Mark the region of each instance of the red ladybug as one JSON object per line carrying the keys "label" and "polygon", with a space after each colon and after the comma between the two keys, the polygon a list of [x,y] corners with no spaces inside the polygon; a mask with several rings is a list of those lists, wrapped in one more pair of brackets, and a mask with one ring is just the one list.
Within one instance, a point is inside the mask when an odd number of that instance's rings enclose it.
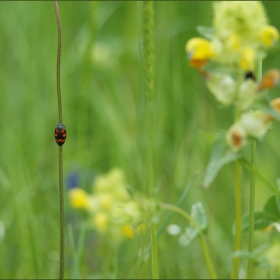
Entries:
{"label": "red ladybug", "polygon": [[66,131],[65,127],[62,123],[58,123],[58,124],[55,129],[55,133],[54,134],[56,142],[59,146],[61,146],[65,143],[66,139]]}

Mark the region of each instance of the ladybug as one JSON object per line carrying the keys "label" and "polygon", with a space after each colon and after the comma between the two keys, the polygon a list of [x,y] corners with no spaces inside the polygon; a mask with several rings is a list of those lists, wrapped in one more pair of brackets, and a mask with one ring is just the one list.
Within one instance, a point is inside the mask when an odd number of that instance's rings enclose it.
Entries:
{"label": "ladybug", "polygon": [[65,143],[66,139],[66,131],[65,127],[62,123],[58,123],[58,124],[55,129],[55,133],[54,134],[56,143],[60,146],[61,146]]}

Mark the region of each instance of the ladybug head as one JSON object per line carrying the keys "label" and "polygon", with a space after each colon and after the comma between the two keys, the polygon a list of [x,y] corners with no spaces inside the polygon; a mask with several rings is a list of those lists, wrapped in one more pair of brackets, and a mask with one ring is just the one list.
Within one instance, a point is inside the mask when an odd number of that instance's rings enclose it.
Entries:
{"label": "ladybug head", "polygon": [[55,127],[58,129],[65,129],[66,127],[61,123],[57,123],[59,124]]}

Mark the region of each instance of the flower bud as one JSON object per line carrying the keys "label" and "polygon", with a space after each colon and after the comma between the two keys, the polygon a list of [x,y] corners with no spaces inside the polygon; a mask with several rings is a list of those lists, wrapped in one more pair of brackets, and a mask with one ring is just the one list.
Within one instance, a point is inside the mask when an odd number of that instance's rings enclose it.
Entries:
{"label": "flower bud", "polygon": [[258,91],[261,91],[267,89],[271,89],[275,87],[276,87],[280,80],[280,72],[276,69],[271,69],[264,75],[262,80],[260,84],[259,83]]}
{"label": "flower bud", "polygon": [[258,85],[257,82],[252,79],[245,79],[241,84],[238,91],[237,101],[237,105],[239,109],[243,111],[249,109],[252,104],[255,100],[257,96],[257,89]]}
{"label": "flower bud", "polygon": [[245,130],[247,135],[256,138],[262,138],[270,127],[270,122],[267,117],[267,115],[262,112],[258,111],[254,112],[243,113],[240,119],[240,123],[243,127]]}
{"label": "flower bud", "polygon": [[246,143],[246,139],[247,137],[246,132],[242,125],[238,122],[237,122],[231,126],[226,135],[226,140],[231,149],[236,152],[240,150]]}
{"label": "flower bud", "polygon": [[232,103],[235,97],[236,87],[236,82],[229,75],[217,74],[209,74],[207,80],[207,85],[212,94],[215,96],[218,101],[225,105],[228,105]]}
{"label": "flower bud", "polygon": [[280,113],[280,98],[277,98],[273,99],[270,103],[271,107],[277,112]]}
{"label": "flower bud", "polygon": [[[270,106],[278,113],[280,113],[280,98],[276,98],[274,99],[270,102]],[[269,114],[266,115],[268,120],[274,120],[275,118],[275,117]]]}

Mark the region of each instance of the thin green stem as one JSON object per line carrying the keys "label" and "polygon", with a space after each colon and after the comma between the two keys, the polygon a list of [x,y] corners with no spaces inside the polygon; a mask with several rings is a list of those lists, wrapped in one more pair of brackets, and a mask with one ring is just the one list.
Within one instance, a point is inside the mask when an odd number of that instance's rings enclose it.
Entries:
{"label": "thin green stem", "polygon": [[[255,186],[255,176],[253,172],[251,170],[250,175],[250,199],[249,220],[249,233],[248,252],[252,252],[254,248],[253,246],[254,240],[254,216]],[[248,259],[247,278],[247,279],[251,279],[253,278],[254,270],[254,264],[252,260]],[[254,139],[252,140],[251,151],[251,167],[253,168],[255,164],[255,162],[256,140]]]}
{"label": "thin green stem", "polygon": [[65,247],[64,243],[65,237],[65,230],[64,211],[64,199],[63,180],[63,175],[62,177],[63,171],[63,150],[62,146],[59,146],[59,191],[60,197],[59,195],[60,209],[60,268],[59,279],[64,279],[64,265]]}
{"label": "thin green stem", "polygon": [[118,273],[118,248],[117,245],[114,249],[114,253],[113,268],[113,276],[114,274],[113,278],[115,279],[118,279],[118,275],[117,277]]}
{"label": "thin green stem", "polygon": [[[242,171],[240,162],[236,160],[235,165],[235,234],[234,251],[239,251],[242,247],[242,194],[241,173]],[[239,258],[234,258],[233,261],[233,265],[231,278],[234,279],[238,279],[240,260]]]}
{"label": "thin green stem", "polygon": [[55,10],[57,23],[58,35],[58,40],[57,59],[57,70],[56,74],[57,82],[57,91],[58,105],[58,109],[59,123],[62,123],[62,108],[61,95],[60,76],[60,70],[61,52],[61,37],[62,39],[61,30],[61,24],[59,11],[57,1],[54,1]]}
{"label": "thin green stem", "polygon": [[262,60],[261,58],[258,62],[257,67],[255,73],[257,81],[261,81],[262,77]]}
{"label": "thin green stem", "polygon": [[[254,139],[252,140],[251,149],[251,168],[252,168],[250,172],[250,198],[249,219],[249,233],[248,252],[252,252],[254,248],[254,215],[255,209],[254,211],[255,197],[255,174],[253,170],[255,166],[256,146],[256,140]],[[247,279],[252,279],[254,274],[254,265],[253,261],[249,259],[248,262],[247,275]],[[257,80],[260,81],[262,77],[262,62],[261,58],[258,62],[255,73],[256,77]]]}
{"label": "thin green stem", "polygon": [[[64,279],[64,266],[65,250],[65,246],[64,242],[65,238],[65,231],[64,208],[64,201],[63,178],[63,150],[62,146],[59,146],[59,193],[60,215],[60,260],[59,279]],[[61,98],[60,75],[60,71],[61,49],[61,25],[59,11],[57,1],[54,1],[55,12],[56,16],[58,33],[58,39],[57,62],[57,88],[58,110],[58,119],[59,123],[62,123],[62,103]]]}
{"label": "thin green stem", "polygon": [[200,229],[198,224],[193,220],[189,214],[180,208],[174,205],[163,203],[165,204],[162,204],[163,209],[171,210],[172,211],[176,212],[181,215],[189,221],[195,228],[199,230],[199,238],[202,250],[207,268],[211,279],[217,279],[217,278],[214,266],[208,250],[205,238],[203,233]]}
{"label": "thin green stem", "polygon": [[[143,47],[144,55],[145,83],[146,117],[146,123],[147,148],[146,152],[147,152],[146,158],[147,162],[147,179],[148,191],[149,197],[154,198],[155,196],[154,188],[153,159],[153,123],[154,91],[154,9],[154,5],[153,1],[143,1]],[[159,279],[158,258],[157,246],[156,233],[156,226],[153,224],[151,227],[151,248],[152,270],[152,275],[153,279]]]}

